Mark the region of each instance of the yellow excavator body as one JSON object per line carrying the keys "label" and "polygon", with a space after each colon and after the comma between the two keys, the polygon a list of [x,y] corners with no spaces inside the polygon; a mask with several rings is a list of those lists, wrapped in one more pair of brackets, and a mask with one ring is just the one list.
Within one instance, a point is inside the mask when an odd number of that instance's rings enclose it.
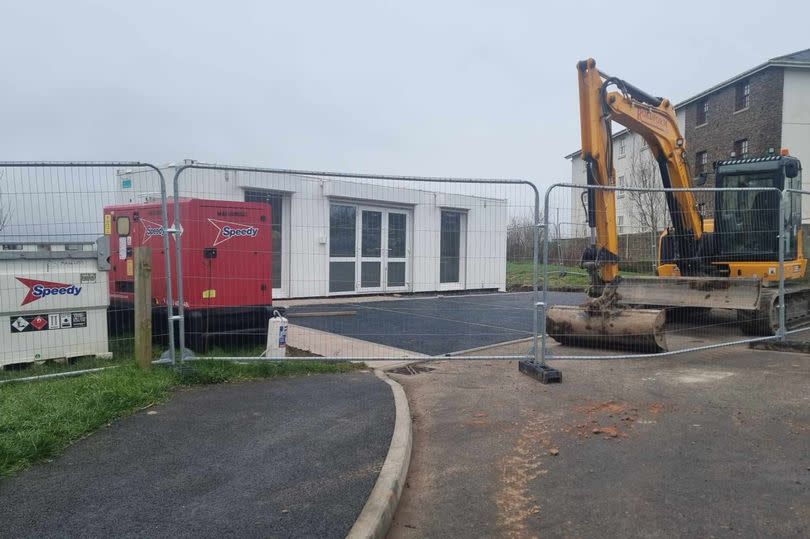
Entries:
{"label": "yellow excavator body", "polygon": [[[801,186],[800,161],[787,155],[721,162],[723,174],[717,173],[717,183],[728,176],[730,186],[746,186],[749,178],[761,179],[766,169],[773,181],[766,187],[768,196],[744,198],[734,204],[766,204],[767,215],[755,230],[746,231],[738,218],[735,229],[722,220],[704,218],[690,188],[696,187],[688,166],[686,142],[679,128],[675,111],[668,99],[652,96],[624,81],[600,72],[592,58],[578,63],[582,158],[585,162],[588,189],[586,211],[592,242],[583,254],[581,265],[591,274],[590,298],[581,306],[553,306],[546,312],[546,332],[561,344],[652,352],[668,350],[664,328],[667,308],[718,308],[738,310],[745,332],[764,333],[774,331],[775,293],[772,285],[780,280],[779,264],[772,246],[778,245],[777,218],[781,189]],[[657,276],[628,278],[620,276],[615,193],[616,180],[612,152],[612,120],[643,137],[659,166],[663,187],[674,189],[665,194],[671,225],[660,237]],[[800,203],[794,203],[789,218],[795,231],[789,252],[785,252],[784,279],[794,281],[805,277],[807,262],[803,255]],[[760,259],[739,253],[734,234],[749,233],[760,242],[757,252],[771,252],[771,256]],[[737,214],[763,210],[759,205],[747,209],[734,206]],[[810,306],[810,287],[800,295]],[[718,204],[715,213],[725,210]],[[801,311],[796,316],[810,316]]]}

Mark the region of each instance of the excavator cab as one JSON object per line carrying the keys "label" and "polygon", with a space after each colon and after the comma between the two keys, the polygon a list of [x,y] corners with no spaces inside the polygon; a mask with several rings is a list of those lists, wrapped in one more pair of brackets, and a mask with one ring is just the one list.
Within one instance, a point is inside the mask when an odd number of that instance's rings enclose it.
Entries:
{"label": "excavator cab", "polygon": [[[801,169],[799,159],[786,155],[726,160],[715,163],[716,187],[753,190],[719,191],[715,194],[714,216],[715,230],[713,235],[714,263],[726,275],[732,278],[755,276],[768,278],[767,264],[779,261],[779,208],[782,189],[801,189]],[[800,256],[801,194],[792,194],[787,200],[784,216],[788,239],[785,244],[784,259],[790,261]],[[777,190],[754,190],[769,188]],[[736,262],[749,264],[731,264]]]}

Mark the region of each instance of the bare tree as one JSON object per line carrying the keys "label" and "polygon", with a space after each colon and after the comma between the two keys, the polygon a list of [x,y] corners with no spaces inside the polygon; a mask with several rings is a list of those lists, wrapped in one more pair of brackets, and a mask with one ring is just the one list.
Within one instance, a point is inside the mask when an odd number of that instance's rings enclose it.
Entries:
{"label": "bare tree", "polygon": [[[626,195],[631,209],[630,215],[636,226],[643,232],[649,234],[650,240],[650,252],[653,271],[655,267],[655,261],[657,257],[657,247],[658,233],[668,224],[668,213],[664,193],[659,191],[643,190],[645,191],[627,191]],[[628,155],[629,165],[626,182],[628,187],[643,189],[659,189],[663,186],[661,182],[659,168],[649,149],[643,146],[640,138],[634,136],[631,150]]]}
{"label": "bare tree", "polygon": [[507,229],[507,260],[515,262],[532,260],[533,256],[533,232],[534,226],[533,219],[528,216],[513,216],[510,220]]}

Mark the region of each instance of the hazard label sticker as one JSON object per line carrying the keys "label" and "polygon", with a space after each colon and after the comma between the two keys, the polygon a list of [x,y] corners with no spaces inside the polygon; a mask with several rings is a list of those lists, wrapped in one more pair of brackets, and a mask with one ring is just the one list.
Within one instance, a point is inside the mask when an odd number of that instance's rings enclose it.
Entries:
{"label": "hazard label sticker", "polygon": [[30,323],[34,328],[35,330],[39,331],[45,328],[48,324],[47,318],[42,316],[43,315],[38,315],[32,319]]}
{"label": "hazard label sticker", "polygon": [[60,328],[71,328],[72,326],[72,315],[70,314],[64,314],[60,316]]}
{"label": "hazard label sticker", "polygon": [[19,317],[15,320],[12,316],[11,328],[13,333],[15,331],[20,332],[24,331],[30,325],[28,321],[23,317]]}
{"label": "hazard label sticker", "polygon": [[83,311],[84,312],[71,312],[71,327],[76,328],[82,328],[87,327],[87,313]]}
{"label": "hazard label sticker", "polygon": [[25,315],[14,316],[10,317],[10,333],[35,332],[53,330],[77,328],[83,328],[87,327],[87,311],[79,311],[77,312],[57,313]]}
{"label": "hazard label sticker", "polygon": [[58,314],[49,314],[48,323],[49,329],[61,329],[61,323],[62,315]]}

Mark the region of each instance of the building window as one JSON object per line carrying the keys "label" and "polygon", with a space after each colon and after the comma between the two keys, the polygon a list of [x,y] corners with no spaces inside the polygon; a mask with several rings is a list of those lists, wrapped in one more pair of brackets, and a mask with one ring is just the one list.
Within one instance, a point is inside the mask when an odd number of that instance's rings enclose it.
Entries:
{"label": "building window", "polygon": [[696,125],[698,126],[706,124],[708,119],[708,111],[709,109],[708,98],[705,98],[697,102],[697,110]]}
{"label": "building window", "polygon": [[617,218],[618,233],[620,234],[624,232],[623,227],[624,229],[624,216],[622,215],[618,215]]}
{"label": "building window", "polygon": [[460,279],[461,230],[461,221],[462,215],[460,212],[448,211],[441,211],[441,218],[440,247],[440,283],[458,283]]}
{"label": "building window", "polygon": [[735,86],[735,111],[739,111],[749,107],[750,103],[750,81],[743,81]]}
{"label": "building window", "polygon": [[749,150],[748,139],[741,139],[734,142],[734,152],[736,157],[740,158],[744,158],[748,157]]}
{"label": "building window", "polygon": [[625,143],[626,145],[626,143],[624,138],[620,138],[622,139],[619,139],[618,150],[618,158],[622,158],[625,157],[626,151]]}
{"label": "building window", "polygon": [[[616,186],[620,188],[625,186],[625,176],[619,176],[617,182]],[[626,192],[622,191],[617,191],[617,198],[624,198]]]}
{"label": "building window", "polygon": [[20,244],[2,244],[2,250],[5,251],[19,251],[23,250],[23,246]]}
{"label": "building window", "polygon": [[271,207],[272,241],[272,282],[274,288],[281,288],[282,278],[282,254],[283,236],[282,232],[283,218],[283,195],[279,193],[257,190],[247,190],[245,193],[245,202],[267,202]]}
{"label": "building window", "polygon": [[708,158],[706,151],[701,151],[696,153],[695,164],[695,174],[698,175],[705,172]]}

